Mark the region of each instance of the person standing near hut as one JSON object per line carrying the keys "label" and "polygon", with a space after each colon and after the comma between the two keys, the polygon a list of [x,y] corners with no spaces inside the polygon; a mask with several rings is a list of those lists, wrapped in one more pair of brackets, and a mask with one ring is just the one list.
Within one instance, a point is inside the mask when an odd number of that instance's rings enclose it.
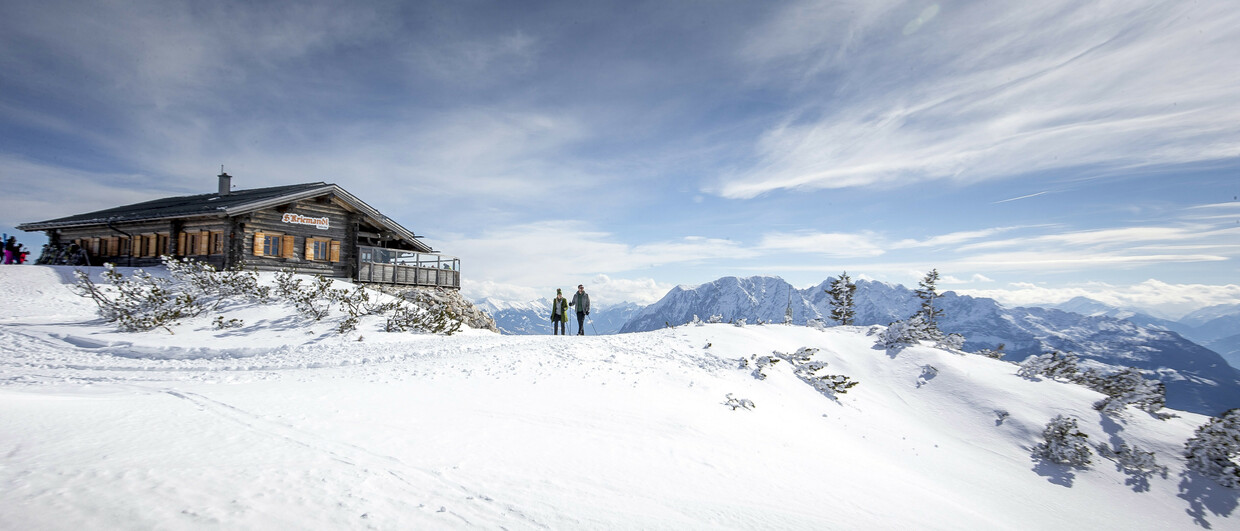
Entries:
{"label": "person standing near hut", "polygon": [[566,330],[568,319],[568,300],[563,297],[562,290],[557,288],[555,298],[552,302],[552,310],[551,319],[553,327],[553,335],[567,335]]}
{"label": "person standing near hut", "polygon": [[589,295],[585,292],[583,285],[579,285],[578,289],[569,305],[576,308],[578,327],[579,329],[577,335],[585,335],[584,328],[585,316],[589,315],[590,305]]}

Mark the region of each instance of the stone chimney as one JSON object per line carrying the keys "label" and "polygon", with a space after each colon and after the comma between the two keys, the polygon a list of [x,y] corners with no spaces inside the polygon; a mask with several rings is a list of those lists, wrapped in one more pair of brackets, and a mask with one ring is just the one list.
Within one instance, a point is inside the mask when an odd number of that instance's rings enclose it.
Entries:
{"label": "stone chimney", "polygon": [[224,172],[220,172],[222,173],[218,176],[219,196],[229,195],[231,188],[231,176]]}

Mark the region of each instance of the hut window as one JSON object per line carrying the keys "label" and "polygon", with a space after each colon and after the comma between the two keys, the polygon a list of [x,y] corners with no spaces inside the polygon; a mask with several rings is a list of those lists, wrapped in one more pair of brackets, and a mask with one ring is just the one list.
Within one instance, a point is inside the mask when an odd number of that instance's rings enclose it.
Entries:
{"label": "hut window", "polygon": [[200,238],[199,233],[190,233],[183,233],[185,245],[183,247],[181,254],[186,255],[198,254],[199,244]]}
{"label": "hut window", "polygon": [[169,234],[161,234],[156,234],[156,245],[155,254],[158,256],[168,253],[169,247],[169,242],[170,238]]}
{"label": "hut window", "polygon": [[265,256],[270,256],[279,257],[283,255],[282,246],[283,236],[279,235],[263,234],[262,246],[262,250],[261,254]]}
{"label": "hut window", "polygon": [[334,240],[313,238],[307,238],[305,253],[306,260],[328,261],[335,262],[339,261],[339,242]]}
{"label": "hut window", "polygon": [[210,239],[210,254],[215,255],[224,254],[224,236],[222,232],[211,232],[209,237]]}

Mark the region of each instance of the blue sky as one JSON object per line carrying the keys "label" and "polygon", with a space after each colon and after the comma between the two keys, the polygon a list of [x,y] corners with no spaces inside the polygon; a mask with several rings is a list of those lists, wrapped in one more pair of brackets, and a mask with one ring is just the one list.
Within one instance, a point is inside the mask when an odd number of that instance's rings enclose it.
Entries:
{"label": "blue sky", "polygon": [[676,284],[697,284],[727,275],[778,275],[802,288],[838,273],[911,285],[931,267],[945,275],[941,287],[1015,303],[1056,302],[1079,294],[1174,315],[1202,306],[1240,301],[1240,32],[1240,7],[1233,2],[615,2],[52,2],[0,4],[0,178],[4,185],[3,227],[159,197],[213,191],[222,164],[240,188],[316,181],[337,182],[446,253],[462,257],[466,295],[524,301],[585,282],[599,301],[652,302]]}

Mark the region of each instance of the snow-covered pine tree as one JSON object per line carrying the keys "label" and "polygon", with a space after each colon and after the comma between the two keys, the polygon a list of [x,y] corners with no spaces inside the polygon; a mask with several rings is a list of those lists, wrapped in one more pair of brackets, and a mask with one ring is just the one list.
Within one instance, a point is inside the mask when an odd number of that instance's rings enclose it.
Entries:
{"label": "snow-covered pine tree", "polygon": [[1165,406],[1166,398],[1165,384],[1155,379],[1146,379],[1138,368],[1129,367],[1113,374],[1098,377],[1092,369],[1081,376],[1081,382],[1093,389],[1107,395],[1108,397],[1094,404],[1094,408],[1105,413],[1116,415],[1130,404],[1150,413],[1155,413]]}
{"label": "snow-covered pine tree", "polygon": [[932,269],[919,283],[919,288],[914,292],[921,301],[921,307],[917,315],[921,316],[931,340],[938,339],[941,334],[937,324],[937,318],[943,314],[943,310],[934,308],[934,301],[940,296],[937,291],[936,283],[939,279],[939,274],[936,269]]}
{"label": "snow-covered pine tree", "polygon": [[1057,463],[1079,467],[1087,467],[1091,462],[1092,452],[1088,443],[1088,436],[1079,431],[1076,419],[1058,415],[1048,423],[1043,432],[1045,442],[1036,444],[1033,449],[1033,456]]}
{"label": "snow-covered pine tree", "polygon": [[1228,410],[1219,417],[1212,418],[1205,424],[1199,427],[1185,445],[1185,455],[1188,468],[1213,479],[1221,485],[1231,488],[1240,488],[1240,464],[1236,463],[1240,455],[1240,408]]}
{"label": "snow-covered pine tree", "polygon": [[831,307],[830,317],[842,325],[850,325],[854,323],[855,313],[854,297],[856,286],[845,271],[840,277],[832,281],[829,289],[825,290],[829,295]]}
{"label": "snow-covered pine tree", "polygon": [[1052,379],[1060,379],[1077,382],[1080,374],[1077,365],[1079,357],[1073,353],[1062,353],[1055,351],[1030,357],[1020,364],[1017,375],[1026,378],[1033,379],[1039,376],[1045,376]]}

